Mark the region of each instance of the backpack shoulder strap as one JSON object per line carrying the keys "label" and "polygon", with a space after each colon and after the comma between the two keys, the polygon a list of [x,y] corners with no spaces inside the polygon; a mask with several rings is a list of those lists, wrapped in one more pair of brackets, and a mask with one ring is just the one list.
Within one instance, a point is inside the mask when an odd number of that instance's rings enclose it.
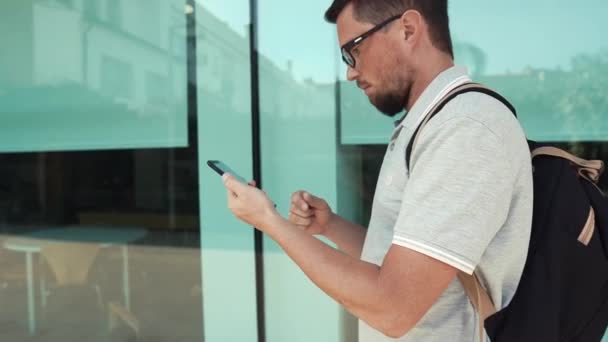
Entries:
{"label": "backpack shoulder strap", "polygon": [[563,150],[550,146],[543,146],[532,150],[532,158],[539,156],[550,156],[565,159],[569,161],[579,169],[579,175],[587,179],[596,185],[599,182],[600,178],[605,170],[605,165],[603,161],[599,160],[586,160],[571,154]]}
{"label": "backpack shoulder strap", "polygon": [[453,89],[428,112],[424,120],[416,129],[410,140],[406,149],[406,169],[410,170],[411,168],[410,161],[413,148],[417,141],[422,130],[426,124],[452,100],[460,95],[471,92],[483,93],[496,99],[502,103],[516,116],[517,116],[516,110],[513,105],[501,95],[489,88],[477,83],[466,83]]}
{"label": "backpack shoulder strap", "polygon": [[478,278],[475,274],[472,275],[459,271],[457,276],[462,286],[478,317],[478,327],[480,342],[484,342],[484,323],[486,319],[496,313],[497,310],[487,291],[482,286]]}

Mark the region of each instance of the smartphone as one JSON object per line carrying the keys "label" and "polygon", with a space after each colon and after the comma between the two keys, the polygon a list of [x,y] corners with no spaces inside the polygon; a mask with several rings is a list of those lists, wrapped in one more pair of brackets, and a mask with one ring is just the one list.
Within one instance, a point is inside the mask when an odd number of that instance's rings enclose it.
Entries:
{"label": "smartphone", "polygon": [[221,176],[225,173],[228,173],[244,184],[248,184],[248,182],[245,178],[241,176],[224,163],[218,160],[208,160],[207,163],[208,166],[215,171]]}

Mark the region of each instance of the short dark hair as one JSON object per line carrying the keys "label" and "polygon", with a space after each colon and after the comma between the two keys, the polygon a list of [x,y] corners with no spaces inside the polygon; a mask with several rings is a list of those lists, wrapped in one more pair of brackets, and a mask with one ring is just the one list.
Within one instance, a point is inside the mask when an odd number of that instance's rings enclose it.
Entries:
{"label": "short dark hair", "polygon": [[335,24],[339,15],[348,4],[353,2],[355,19],[376,25],[392,16],[401,14],[408,10],[417,10],[427,22],[429,25],[429,35],[434,46],[440,50],[454,56],[449,24],[448,5],[448,0],[333,0],[333,2],[325,14],[325,20]]}

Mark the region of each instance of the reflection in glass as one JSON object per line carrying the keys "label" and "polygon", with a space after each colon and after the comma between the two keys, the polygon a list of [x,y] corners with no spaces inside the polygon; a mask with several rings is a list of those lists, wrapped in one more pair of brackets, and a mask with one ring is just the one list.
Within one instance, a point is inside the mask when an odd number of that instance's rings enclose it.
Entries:
{"label": "reflection in glass", "polygon": [[0,322],[4,323],[3,337],[37,336],[46,341],[66,341],[78,332],[85,336],[97,334],[99,327],[111,323],[106,319],[114,315],[112,329],[123,323],[135,333],[150,337],[175,336],[175,322],[165,322],[167,315],[179,317],[180,334],[191,337],[201,336],[200,257],[198,250],[198,222],[196,164],[194,150],[175,150],[173,161],[168,151],[160,150],[105,152],[90,152],[2,155],[2,194],[0,198],[2,205],[2,265],[0,295],[11,309],[0,314]]}
{"label": "reflection in glass", "polygon": [[[3,1],[0,5],[0,43],[3,47],[0,63],[0,113],[3,121],[0,130],[0,151],[13,152],[130,148],[183,147],[187,145],[187,122],[186,25],[182,0],[124,1],[120,0],[52,1],[19,1]],[[164,79],[166,97],[162,103],[150,101],[146,94],[147,72],[154,72]]]}
{"label": "reflection in glass", "polygon": [[[600,0],[582,0],[574,10],[566,6],[538,2],[532,3],[519,0],[497,5],[478,0],[472,0],[467,2],[456,3],[451,8],[451,27],[457,64],[466,65],[474,79],[504,94],[518,110],[520,120],[529,138],[540,141],[580,141],[599,142],[608,140],[608,98],[605,91],[608,80],[608,46],[602,34],[607,28],[601,13],[608,12],[608,3]],[[376,111],[357,87],[350,82],[342,81],[342,143],[347,144],[384,144],[392,129],[392,121],[375,115]],[[564,17],[572,22],[572,28],[563,33]],[[526,8],[524,16],[521,8]]]}
{"label": "reflection in glass", "polygon": [[0,43],[4,47],[0,59],[0,237],[0,299],[5,309],[0,314],[0,339],[8,341],[203,341],[198,169],[195,117],[187,117],[188,93],[186,16],[183,1],[94,1],[3,1],[0,5]]}
{"label": "reflection in glass", "polygon": [[[349,195],[352,191],[350,174],[359,172],[341,150],[337,142],[338,127],[335,79],[338,54],[335,27],[324,22],[323,14],[329,5],[327,1],[286,2],[280,0],[259,2],[260,102],[262,177],[264,188],[276,202],[280,211],[286,216],[291,194],[295,190],[305,189],[325,199],[335,209],[344,215],[357,212],[358,204]],[[356,335],[356,321],[334,301],[313,284],[270,238],[264,237],[265,312],[267,321],[267,341],[344,341],[344,337]],[[316,329],[305,329],[303,323]],[[295,17],[285,13],[299,13]]]}
{"label": "reflection in glass", "polygon": [[220,177],[206,165],[206,160],[222,160],[244,177],[252,179],[252,85],[251,74],[249,0],[206,0],[195,8],[196,13],[197,85],[199,160],[200,196],[202,223],[201,241],[202,273],[204,280],[204,299],[203,304],[205,339],[210,342],[237,341],[255,341],[264,328],[262,318],[263,302],[258,306],[256,289],[259,276],[256,272],[253,229],[236,220],[226,206],[226,192]]}

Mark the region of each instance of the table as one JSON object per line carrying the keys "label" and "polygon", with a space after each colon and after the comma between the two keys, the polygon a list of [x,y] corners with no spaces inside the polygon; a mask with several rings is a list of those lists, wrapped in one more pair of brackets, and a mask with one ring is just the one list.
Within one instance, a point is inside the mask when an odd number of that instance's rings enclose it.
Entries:
{"label": "table", "polygon": [[22,236],[10,238],[5,241],[4,246],[8,250],[25,253],[26,261],[27,287],[27,296],[28,330],[31,336],[36,334],[36,312],[34,291],[33,268],[33,254],[39,253],[44,246],[50,245],[54,242],[66,243],[66,242],[99,244],[101,248],[113,246],[122,246],[123,266],[123,291],[125,308],[130,311],[130,296],[129,273],[128,251],[127,244],[143,238],[147,233],[146,229],[127,227],[74,226],[74,227],[44,229],[28,233]]}

